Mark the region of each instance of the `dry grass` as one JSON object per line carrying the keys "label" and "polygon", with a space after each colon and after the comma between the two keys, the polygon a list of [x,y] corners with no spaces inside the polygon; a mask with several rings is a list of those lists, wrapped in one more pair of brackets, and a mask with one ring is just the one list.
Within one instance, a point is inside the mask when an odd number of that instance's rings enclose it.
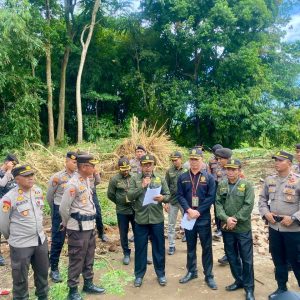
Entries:
{"label": "dry grass", "polygon": [[[149,153],[155,156],[157,163],[157,168],[164,169],[168,167],[170,163],[169,156],[172,151],[178,148],[174,142],[172,142],[163,127],[156,129],[156,125],[152,128],[147,127],[146,122],[142,122],[140,126],[137,118],[133,117],[131,121],[130,133],[130,137],[126,138],[112,153],[104,153],[99,151],[99,145],[93,144],[87,144],[80,145],[80,150],[92,153],[100,160],[100,164],[102,179],[106,182],[110,177],[117,172],[117,162],[120,157],[126,155],[129,159],[135,156],[134,155],[136,145],[141,144],[146,148]],[[51,150],[38,143],[26,144],[24,151],[25,155],[21,159],[21,163],[29,163],[36,171],[37,180],[39,184],[46,186],[47,182],[52,175],[62,169],[63,169],[67,149],[57,149]],[[79,150],[77,146],[71,146],[67,151],[75,151]]]}

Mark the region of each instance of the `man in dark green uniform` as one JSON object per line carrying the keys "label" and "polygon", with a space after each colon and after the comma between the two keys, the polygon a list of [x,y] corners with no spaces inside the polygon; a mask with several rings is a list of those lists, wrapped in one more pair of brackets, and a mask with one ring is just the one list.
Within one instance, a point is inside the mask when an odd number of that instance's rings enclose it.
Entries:
{"label": "man in dark green uniform", "polygon": [[176,196],[177,188],[177,182],[180,175],[188,170],[183,167],[182,162],[182,155],[180,151],[176,151],[171,154],[172,166],[167,170],[165,178],[169,188],[170,192],[170,203],[165,205],[165,208],[168,212],[168,233],[169,247],[168,254],[172,256],[175,252],[175,228],[179,209],[183,216],[183,210],[178,201]]}
{"label": "man in dark green uniform", "polygon": [[134,221],[134,212],[132,204],[128,199],[127,194],[129,187],[129,182],[131,177],[130,170],[131,169],[128,158],[123,157],[118,160],[119,173],[110,179],[108,187],[107,195],[110,200],[116,204],[116,210],[121,244],[123,251],[124,256],[123,261],[124,266],[130,264],[130,256],[131,250],[128,245],[128,237],[129,223],[131,223],[132,230],[134,231],[135,222]]}
{"label": "man in dark green uniform", "polygon": [[216,205],[217,217],[221,220],[222,230],[225,252],[231,268],[231,272],[235,280],[234,283],[226,287],[226,291],[234,291],[240,288],[244,288],[246,292],[246,300],[254,300],[254,282],[253,259],[253,244],[251,226],[251,213],[253,209],[254,201],[254,192],[252,184],[246,180],[240,177],[241,171],[241,162],[238,160],[230,159],[225,166],[227,178],[219,183],[217,192]]}
{"label": "man in dark green uniform", "polygon": [[[128,199],[134,202],[135,214],[135,254],[135,278],[134,285],[139,288],[142,284],[143,278],[145,274],[147,266],[147,256],[148,236],[150,236],[152,243],[152,252],[155,271],[160,285],[165,286],[167,282],[165,275],[165,252],[164,227],[163,202],[165,203],[169,201],[170,193],[165,179],[157,175],[153,172],[155,159],[153,155],[144,155],[141,159],[142,173],[131,178],[128,194]],[[154,203],[144,205],[145,196],[148,189],[154,189],[157,188],[162,190],[153,197]]]}

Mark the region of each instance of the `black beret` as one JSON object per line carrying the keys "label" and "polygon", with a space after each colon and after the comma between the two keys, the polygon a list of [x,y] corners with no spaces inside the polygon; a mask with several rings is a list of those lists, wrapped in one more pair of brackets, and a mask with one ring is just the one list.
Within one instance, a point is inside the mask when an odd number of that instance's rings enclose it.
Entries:
{"label": "black beret", "polygon": [[131,167],[129,161],[127,157],[121,157],[118,161],[118,165],[120,170],[122,171],[126,171],[131,169]]}
{"label": "black beret", "polygon": [[217,150],[223,148],[223,146],[219,144],[217,144],[212,147],[212,152],[215,153],[216,151]]}
{"label": "black beret", "polygon": [[95,165],[99,163],[99,161],[95,159],[93,155],[87,154],[83,155],[78,155],[77,158],[77,162],[80,163],[88,163],[94,165]]}
{"label": "black beret", "polygon": [[283,151],[278,151],[274,156],[273,154],[272,159],[286,160],[290,160],[292,163],[293,159],[293,155],[287,152]]}
{"label": "black beret", "polygon": [[8,154],[5,159],[5,161],[11,161],[15,163],[15,164],[19,164],[19,162],[17,158],[14,154]]}
{"label": "black beret", "polygon": [[34,174],[34,170],[32,169],[30,165],[26,164],[28,165],[23,165],[15,167],[12,171],[12,174],[14,177],[19,176],[25,176],[32,175]]}
{"label": "black beret", "polygon": [[144,150],[142,151],[146,152],[146,148],[145,150],[144,146],[140,145],[137,145],[135,149],[135,151],[138,150]]}
{"label": "black beret", "polygon": [[229,159],[232,155],[232,150],[228,148],[220,148],[222,149],[217,149],[215,153],[216,156],[222,158]]}
{"label": "black beret", "polygon": [[296,149],[300,149],[300,144],[296,144],[295,147]]}
{"label": "black beret", "polygon": [[77,160],[77,155],[79,155],[75,152],[70,151],[68,152],[67,153],[66,157],[74,160]]}

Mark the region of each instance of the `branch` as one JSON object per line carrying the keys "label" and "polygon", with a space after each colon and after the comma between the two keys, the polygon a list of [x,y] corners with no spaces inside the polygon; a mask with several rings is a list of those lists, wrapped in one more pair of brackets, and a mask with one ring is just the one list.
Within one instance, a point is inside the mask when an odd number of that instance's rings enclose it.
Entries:
{"label": "branch", "polygon": [[90,26],[91,25],[85,25],[85,26],[81,34],[80,41],[83,48],[85,44],[83,40],[84,36],[84,35],[86,31]]}

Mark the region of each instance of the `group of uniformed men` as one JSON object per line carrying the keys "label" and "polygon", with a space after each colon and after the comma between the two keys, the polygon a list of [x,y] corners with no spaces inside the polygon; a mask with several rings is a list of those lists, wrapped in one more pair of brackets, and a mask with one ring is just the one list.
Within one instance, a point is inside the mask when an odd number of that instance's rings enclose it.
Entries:
{"label": "group of uniformed men", "polygon": [[[228,261],[234,282],[225,288],[230,292],[244,287],[246,300],[255,300],[254,291],[253,246],[251,226],[251,215],[254,204],[254,190],[252,185],[243,174],[241,161],[232,157],[232,151],[217,144],[212,149],[213,155],[208,164],[204,163],[201,147],[193,147],[189,153],[189,160],[184,164],[182,155],[178,150],[171,154],[172,165],[163,177],[155,172],[155,157],[147,152],[143,145],[138,145],[135,150],[136,157],[131,160],[123,156],[118,160],[119,173],[110,179],[107,194],[108,198],[115,203],[122,250],[124,255],[122,264],[129,265],[131,251],[128,238],[129,225],[131,224],[135,249],[134,262],[135,287],[141,287],[149,260],[147,256],[149,239],[151,243],[153,263],[159,285],[164,286],[168,283],[165,273],[164,210],[168,212],[168,255],[175,255],[175,229],[178,212],[186,214],[189,221],[196,220],[192,229],[185,229],[185,237],[187,244],[187,273],[178,281],[182,284],[198,277],[196,248],[198,235],[202,249],[202,265],[206,284],[213,290],[218,289],[214,279],[211,222],[211,205],[215,206],[216,238],[223,237],[225,256],[220,259],[220,263]],[[106,290],[93,284],[93,266],[96,243],[95,222],[98,218],[97,227],[101,241],[108,241],[104,234],[100,208],[95,187],[101,180],[95,166],[98,162],[91,154],[68,152],[66,156],[65,168],[50,178],[47,195],[52,215],[52,234],[50,256],[48,261],[48,242],[43,230],[43,212],[44,200],[42,190],[34,184],[34,171],[30,165],[19,165],[16,157],[10,154],[6,158],[0,170],[0,231],[9,242],[13,283],[13,299],[29,299],[28,288],[28,277],[29,265],[33,267],[36,295],[39,300],[48,299],[48,270],[50,261],[50,276],[53,282],[62,282],[58,267],[59,259],[66,235],[68,239],[68,249],[69,263],[68,274],[69,300],[78,300],[83,299],[78,291],[80,273],[84,279],[83,292],[101,295]],[[300,144],[296,144],[296,155],[299,164],[292,165],[293,155],[281,150],[274,155],[276,174],[266,178],[259,198],[259,212],[269,225],[269,236],[270,250],[275,267],[275,277],[278,287],[276,291],[269,295],[269,299],[274,299],[287,291],[288,269],[290,264],[300,287]],[[159,189],[151,204],[144,205],[145,196],[149,189]],[[5,263],[0,255],[0,265]]]}

